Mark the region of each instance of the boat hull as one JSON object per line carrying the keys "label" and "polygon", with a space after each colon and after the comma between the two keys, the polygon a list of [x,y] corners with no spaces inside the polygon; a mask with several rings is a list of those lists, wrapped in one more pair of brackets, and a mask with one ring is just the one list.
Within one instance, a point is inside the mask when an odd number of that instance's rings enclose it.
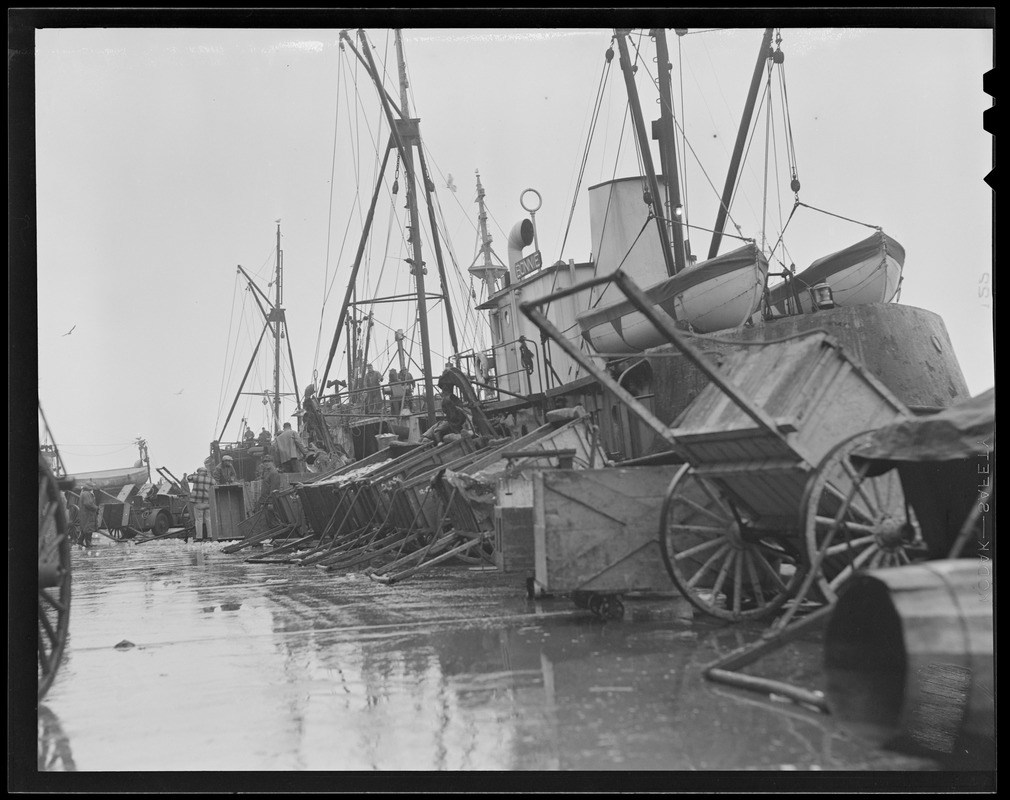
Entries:
{"label": "boat hull", "polygon": [[[755,245],[746,246],[688,269],[648,288],[645,292],[657,308],[677,323],[686,323],[695,332],[708,333],[740,327],[759,308],[767,276],[768,263]],[[584,337],[599,353],[620,355],[635,353],[667,342],[663,336],[630,301],[625,300],[604,308],[587,310],[576,316]]]}
{"label": "boat hull", "polygon": [[96,471],[72,473],[78,489],[85,486],[90,486],[113,495],[117,494],[123,487],[131,484],[136,485],[143,485],[150,479],[147,466]]}
{"label": "boat hull", "polygon": [[904,248],[896,241],[879,230],[867,239],[816,261],[792,278],[793,289],[783,283],[769,289],[769,303],[776,314],[797,313],[796,302],[800,302],[798,312],[807,313],[811,310],[811,288],[825,283],[830,286],[834,305],[845,307],[874,303],[887,303],[895,298],[900,284],[905,256]]}

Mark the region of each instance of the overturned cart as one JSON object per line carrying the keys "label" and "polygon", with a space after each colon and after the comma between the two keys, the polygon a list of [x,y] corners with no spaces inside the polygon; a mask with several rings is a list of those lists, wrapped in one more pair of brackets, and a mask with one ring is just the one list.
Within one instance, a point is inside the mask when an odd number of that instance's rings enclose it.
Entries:
{"label": "overturned cart", "polygon": [[[856,476],[847,456],[859,444],[852,432],[876,428],[912,416],[905,406],[875,378],[849,358],[831,336],[820,330],[771,342],[744,344],[717,369],[655,307],[627,275],[620,271],[522,306],[523,313],[668,444],[683,463],[669,484],[659,517],[659,544],[666,567],[676,587],[694,606],[711,615],[733,621],[769,617],[791,600],[790,614],[805,603],[832,603],[839,589],[861,564],[896,565],[909,561],[924,549],[919,529],[908,521],[901,483],[893,473]],[[539,304],[612,281],[655,327],[711,380],[670,428],[576,347],[538,309]],[[844,527],[844,543],[834,537]]]}
{"label": "overturned cart", "polygon": [[587,466],[602,463],[603,454],[590,421],[585,417],[555,420],[518,439],[487,440],[471,439],[389,448],[325,476],[294,486],[308,531],[292,536],[287,529],[278,530],[270,550],[253,556],[250,560],[289,563],[332,571],[355,570],[383,583],[395,583],[431,566],[452,560],[492,567],[499,566],[493,513],[494,485],[500,476],[507,474],[515,478],[533,465],[540,469],[564,465]]}

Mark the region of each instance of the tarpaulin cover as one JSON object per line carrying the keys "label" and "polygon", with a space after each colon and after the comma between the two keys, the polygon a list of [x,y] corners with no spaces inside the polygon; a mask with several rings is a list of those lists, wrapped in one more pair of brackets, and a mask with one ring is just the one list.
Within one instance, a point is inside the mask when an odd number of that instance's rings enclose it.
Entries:
{"label": "tarpaulin cover", "polygon": [[852,461],[857,464],[861,460],[886,461],[945,461],[986,455],[994,452],[994,404],[995,392],[994,388],[962,403],[934,414],[902,421],[873,432],[869,441],[852,452]]}
{"label": "tarpaulin cover", "polygon": [[947,558],[963,527],[974,517],[973,527],[980,541],[986,538],[983,518],[974,511],[994,509],[995,493],[989,458],[994,454],[994,388],[974,398],[935,414],[903,421],[872,432],[869,441],[854,450],[850,457],[856,468],[869,461],[869,476],[897,467],[906,501],[914,511],[931,558]]}

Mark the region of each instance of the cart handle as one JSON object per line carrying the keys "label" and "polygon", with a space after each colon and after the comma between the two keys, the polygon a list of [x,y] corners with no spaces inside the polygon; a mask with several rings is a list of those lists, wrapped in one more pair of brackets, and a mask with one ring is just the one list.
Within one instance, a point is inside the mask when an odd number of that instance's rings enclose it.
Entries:
{"label": "cart handle", "polygon": [[784,441],[785,437],[771,417],[762,409],[748,401],[731,382],[678,331],[663,320],[653,309],[648,297],[623,270],[617,270],[610,275],[591,279],[542,298],[521,304],[520,308],[527,317],[569,355],[622,401],[647,425],[672,446],[676,446],[676,438],[666,426],[626,390],[614,382],[606,372],[597,367],[554,326],[538,308],[542,304],[566,297],[596,286],[613,282],[642,315],[650,322],[741,409],[749,417],[765,432]]}

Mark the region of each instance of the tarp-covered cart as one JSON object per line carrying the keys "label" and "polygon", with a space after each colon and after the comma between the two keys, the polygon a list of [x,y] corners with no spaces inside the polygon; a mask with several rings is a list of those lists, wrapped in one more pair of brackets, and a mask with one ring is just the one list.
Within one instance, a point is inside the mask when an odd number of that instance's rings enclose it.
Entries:
{"label": "tarp-covered cart", "polygon": [[[857,443],[851,432],[872,429],[912,417],[907,408],[875,377],[850,358],[827,332],[818,330],[773,342],[742,345],[717,368],[655,308],[629,277],[620,271],[523,306],[523,312],[671,447],[685,462],[670,484],[661,514],[659,538],[664,560],[675,585],[691,603],[707,613],[729,620],[770,617],[792,598],[794,610],[808,600],[828,600],[861,560],[898,564],[924,549],[919,527],[907,523],[901,481],[891,473],[856,475],[847,458]],[[691,361],[708,376],[710,383],[670,427],[662,422],[558,331],[537,308],[540,303],[611,281]],[[839,519],[846,519],[846,530],[861,533],[846,549],[833,548],[829,538]],[[804,581],[812,566],[818,573],[816,580]],[[814,583],[821,590],[807,593]]]}

